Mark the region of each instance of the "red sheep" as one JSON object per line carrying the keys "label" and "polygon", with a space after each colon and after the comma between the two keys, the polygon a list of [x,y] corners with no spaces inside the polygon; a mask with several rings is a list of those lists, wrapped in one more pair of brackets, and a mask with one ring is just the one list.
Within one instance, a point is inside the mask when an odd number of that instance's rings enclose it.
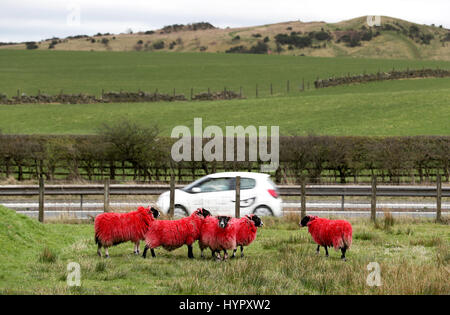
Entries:
{"label": "red sheep", "polygon": [[346,259],[345,254],[352,244],[352,226],[348,221],[342,220],[331,220],[324,218],[319,218],[316,216],[306,216],[301,220],[300,225],[302,227],[308,226],[308,231],[311,235],[314,241],[318,244],[317,251],[318,254],[321,246],[325,247],[326,255],[328,258],[328,247],[333,247],[337,250],[341,250],[342,254],[341,259],[345,261]]}
{"label": "red sheep", "polygon": [[[241,257],[244,257],[243,251],[243,247],[251,244],[255,240],[257,232],[257,228],[263,226],[263,221],[256,215],[252,214],[244,217],[240,219],[232,219],[232,224],[234,220],[237,225],[236,240],[236,246],[240,246],[241,252]],[[234,258],[237,250],[237,247],[233,252],[232,258]]]}
{"label": "red sheep", "polygon": [[[213,257],[216,257],[217,259],[221,259],[220,255],[220,251],[223,250],[224,252],[224,259],[225,261],[228,257],[227,249],[236,250],[237,222],[230,223],[232,217],[224,216],[220,216],[218,217],[211,217],[206,219],[201,231],[201,235],[199,240],[199,244],[201,251],[201,255],[203,258],[203,250],[208,247],[211,249]],[[214,255],[217,253],[217,256]]]}
{"label": "red sheep", "polygon": [[137,211],[126,213],[104,213],[97,216],[95,220],[95,240],[98,245],[97,253],[101,258],[101,247],[105,247],[105,255],[107,259],[109,256],[108,247],[117,245],[124,242],[130,241],[135,243],[134,253],[138,255],[140,240],[144,240],[144,236],[152,222],[159,216],[159,211],[153,208],[149,208],[139,207]]}
{"label": "red sheep", "polygon": [[146,246],[143,255],[145,259],[149,248],[151,251],[152,257],[156,257],[154,249],[160,246],[169,251],[176,249],[186,244],[188,247],[188,258],[194,258],[192,248],[192,244],[199,239],[202,226],[206,218],[211,215],[209,211],[204,209],[198,209],[188,217],[177,220],[169,220],[155,221],[148,230],[145,236]]}

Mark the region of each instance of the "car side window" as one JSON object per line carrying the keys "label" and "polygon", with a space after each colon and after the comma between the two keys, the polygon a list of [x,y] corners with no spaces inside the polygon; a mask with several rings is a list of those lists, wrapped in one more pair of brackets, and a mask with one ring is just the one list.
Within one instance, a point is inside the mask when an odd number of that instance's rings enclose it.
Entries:
{"label": "car side window", "polygon": [[197,186],[200,189],[202,193],[207,192],[212,192],[227,191],[231,189],[230,184],[230,178],[216,178],[218,179],[213,179],[206,181],[202,183]]}
{"label": "car side window", "polygon": [[[243,190],[247,190],[252,189],[256,187],[256,180],[251,178],[241,178],[240,181],[240,189]],[[237,179],[233,178],[231,187],[234,190],[236,186],[236,180]]]}

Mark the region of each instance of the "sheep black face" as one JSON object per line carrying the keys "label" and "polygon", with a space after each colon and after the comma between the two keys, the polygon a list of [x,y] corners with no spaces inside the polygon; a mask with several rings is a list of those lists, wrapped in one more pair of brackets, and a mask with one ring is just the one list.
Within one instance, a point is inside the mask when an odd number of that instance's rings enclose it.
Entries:
{"label": "sheep black face", "polygon": [[202,211],[201,213],[203,216],[205,218],[209,216],[211,216],[211,215],[210,211],[209,211],[205,209],[200,210]]}
{"label": "sheep black face", "polygon": [[160,215],[160,212],[156,209],[152,207],[151,206],[151,211],[150,209],[149,214],[151,213],[156,220]]}
{"label": "sheep black face", "polygon": [[227,227],[228,223],[229,222],[231,218],[227,216],[219,216],[218,219],[219,222],[218,223],[219,227],[225,229]]}
{"label": "sheep black face", "polygon": [[257,215],[253,215],[251,218],[251,219],[254,223],[256,227],[262,227],[264,225],[262,220]]}
{"label": "sheep black face", "polygon": [[310,216],[306,216],[301,220],[300,225],[300,227],[306,227],[308,223],[311,219],[311,217]]}

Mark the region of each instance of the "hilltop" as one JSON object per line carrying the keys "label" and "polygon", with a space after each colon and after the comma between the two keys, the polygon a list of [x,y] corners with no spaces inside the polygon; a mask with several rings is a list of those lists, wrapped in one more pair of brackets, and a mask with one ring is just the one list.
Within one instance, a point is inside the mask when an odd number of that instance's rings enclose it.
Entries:
{"label": "hilltop", "polygon": [[361,17],[336,23],[295,21],[250,27],[220,29],[206,22],[185,25],[171,25],[158,30],[124,34],[97,34],[93,36],[83,35],[71,36],[63,39],[53,38],[37,42],[3,45],[0,48],[13,49],[63,50],[82,51],[154,51],[199,52],[259,53],[329,57],[338,57],[347,56],[351,57],[450,60],[450,30],[439,26],[422,25],[394,18],[382,16],[380,26],[368,27],[367,17]]}

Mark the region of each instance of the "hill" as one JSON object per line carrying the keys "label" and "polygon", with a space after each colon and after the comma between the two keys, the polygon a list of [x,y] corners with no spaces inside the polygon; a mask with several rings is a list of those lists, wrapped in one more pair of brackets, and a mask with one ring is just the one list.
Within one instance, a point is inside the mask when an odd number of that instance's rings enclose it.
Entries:
{"label": "hill", "polygon": [[[1,50],[0,55],[0,71],[1,94],[16,95],[18,89],[28,95],[44,94],[73,93],[101,94],[102,88],[106,91],[158,91],[164,93],[184,93],[188,98],[192,87],[195,93],[227,89],[237,91],[242,87],[246,100],[195,102],[62,105],[56,104],[6,105],[0,106],[0,125],[3,133],[42,134],[92,133],[104,122],[111,122],[126,116],[140,123],[158,124],[163,135],[169,135],[173,127],[179,125],[191,126],[195,117],[203,117],[205,125],[279,125],[282,135],[302,135],[310,133],[337,135],[450,135],[446,119],[450,110],[449,87],[450,78],[438,78],[390,81],[351,85],[317,90],[312,88],[312,81],[317,78],[384,71],[394,69],[420,69],[424,67],[449,69],[450,63],[445,61],[431,61],[379,59],[299,57],[291,56],[207,53],[129,52],[94,52]],[[300,90],[303,80],[310,83],[310,89]],[[290,83],[290,93],[287,92],[287,79]],[[271,83],[273,87],[273,95],[269,94]],[[254,91],[258,84],[258,99]]]}
{"label": "hill", "polygon": [[[260,53],[330,57],[350,56],[355,57],[450,60],[450,31],[440,26],[433,26],[422,25],[390,17],[382,16],[380,26],[368,27],[366,16],[336,23],[294,21],[282,23],[250,27],[218,29],[207,23],[198,23],[190,25],[173,25],[157,30],[126,34],[98,34],[93,36],[83,35],[72,36],[64,39],[56,38],[44,40],[36,43],[28,43],[28,48],[43,50],[102,51],[164,51],[187,52],[217,52]],[[26,49],[27,45],[22,43],[13,45],[1,45],[0,49]]]}

